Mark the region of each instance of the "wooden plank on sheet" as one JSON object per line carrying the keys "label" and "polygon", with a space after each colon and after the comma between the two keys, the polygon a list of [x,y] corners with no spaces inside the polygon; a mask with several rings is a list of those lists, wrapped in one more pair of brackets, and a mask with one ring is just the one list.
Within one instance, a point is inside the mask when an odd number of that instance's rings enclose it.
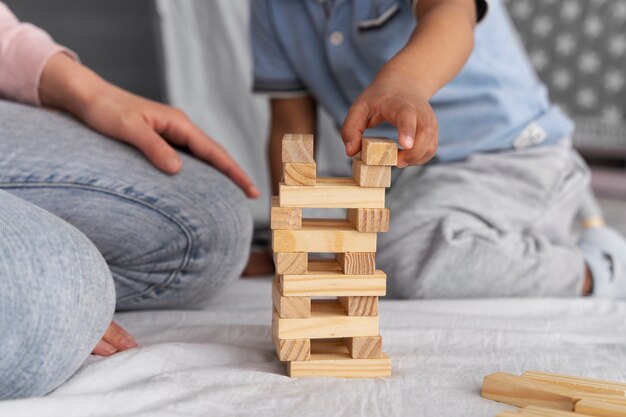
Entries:
{"label": "wooden plank on sheet", "polygon": [[335,300],[313,300],[311,304],[311,317],[307,318],[280,318],[275,310],[274,313],[274,320],[276,320],[276,336],[280,339],[302,339],[306,338],[313,339],[334,338],[360,336],[374,336],[378,335],[378,316],[348,316],[342,306]]}
{"label": "wooden plank on sheet", "polygon": [[314,186],[294,186],[281,183],[279,186],[279,203],[281,207],[333,208],[384,208],[385,204],[385,188],[366,188],[358,186],[353,178],[329,178],[319,177]]}
{"label": "wooden plank on sheet", "polygon": [[333,260],[310,260],[308,266],[307,274],[288,274],[280,275],[280,287],[283,295],[288,296],[382,296],[386,295],[386,274],[380,270],[376,270],[372,275],[347,275],[342,272],[340,266]]}
{"label": "wooden plank on sheet", "polygon": [[342,341],[311,341],[311,356],[309,361],[293,361],[288,364],[288,373],[290,377],[332,377],[355,378],[386,377],[391,375],[391,360],[387,355],[383,353],[380,358],[370,359],[353,359],[350,355]]}
{"label": "wooden plank on sheet", "polygon": [[302,222],[302,208],[290,207],[280,207],[278,204],[278,196],[273,196],[271,200],[271,229],[300,229]]}
{"label": "wooden plank on sheet", "polygon": [[389,210],[386,208],[376,208],[376,209],[360,208],[356,209],[352,208],[347,210],[347,219],[355,228],[358,232],[387,232],[389,229]]}
{"label": "wooden plank on sheet", "polygon": [[590,378],[572,376],[555,373],[543,372],[531,370],[522,374],[523,377],[532,379],[562,387],[572,389],[578,391],[599,394],[614,395],[626,397],[626,384],[617,382],[613,382]]}
{"label": "wooden plank on sheet", "polygon": [[332,253],[345,252],[375,252],[377,235],[373,233],[358,233],[347,220],[337,219],[303,219],[301,229],[295,230],[272,230],[272,243],[274,252],[328,252]]}
{"label": "wooden plank on sheet", "polygon": [[582,400],[576,403],[575,409],[576,413],[599,417],[622,417],[626,416],[626,405],[613,404],[611,403],[583,398]]}

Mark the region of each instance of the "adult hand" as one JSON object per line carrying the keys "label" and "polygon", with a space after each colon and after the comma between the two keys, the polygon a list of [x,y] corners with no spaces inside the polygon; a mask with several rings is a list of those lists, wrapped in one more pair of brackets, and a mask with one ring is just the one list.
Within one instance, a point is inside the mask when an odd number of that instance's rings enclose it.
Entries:
{"label": "adult hand", "polygon": [[187,118],[182,111],[132,94],[105,81],[90,70],[76,62],[64,53],[59,53],[52,57],[45,66],[40,83],[40,97],[43,104],[69,111],[90,127],[102,133],[135,146],[158,168],[171,175],[179,171],[183,163],[171,144],[184,147],[197,157],[211,164],[224,173],[243,190],[251,198],[256,198],[261,194],[246,174],[222,146],[213,140]]}
{"label": "adult hand", "polygon": [[133,337],[115,322],[112,321],[105,333],[92,352],[93,354],[103,356],[109,356],[114,353],[124,351],[138,346]]}

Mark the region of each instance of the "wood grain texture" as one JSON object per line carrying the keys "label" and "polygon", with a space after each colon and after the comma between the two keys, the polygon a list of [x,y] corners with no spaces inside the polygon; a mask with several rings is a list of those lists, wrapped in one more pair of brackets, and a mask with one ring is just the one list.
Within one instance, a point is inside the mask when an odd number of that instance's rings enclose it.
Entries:
{"label": "wood grain texture", "polygon": [[308,265],[306,274],[291,274],[279,275],[282,295],[289,296],[382,296],[386,295],[386,276],[383,271],[377,270],[371,275],[345,275],[336,261],[328,260],[311,260]]}
{"label": "wood grain texture", "polygon": [[310,297],[287,297],[282,295],[279,286],[278,279],[275,279],[272,286],[272,298],[275,311],[276,311],[281,318],[306,318],[311,316],[311,301]]}
{"label": "wood grain texture", "polygon": [[299,253],[295,252],[293,253],[275,253],[273,254],[276,272],[278,274],[306,274],[308,265],[308,253]]}
{"label": "wood grain texture", "polygon": [[577,414],[575,412],[569,411],[557,410],[549,408],[534,406],[528,406],[520,409],[516,416],[521,417],[585,417],[585,415]]}
{"label": "wood grain texture", "polygon": [[342,305],[349,316],[378,316],[378,297],[374,296],[346,296],[344,297],[338,297],[338,302]]}
{"label": "wood grain texture", "polygon": [[374,273],[376,265],[375,259],[376,255],[375,252],[349,252],[345,253],[336,253],[336,259],[345,275],[370,275]]}
{"label": "wood grain texture", "polygon": [[378,358],[382,357],[382,337],[380,336],[364,336],[348,338],[344,338],[344,342],[353,359],[365,359]]}
{"label": "wood grain texture", "polygon": [[543,372],[530,370],[524,373],[522,377],[529,378],[561,387],[572,389],[577,391],[601,394],[614,395],[626,397],[626,384],[622,383],[606,381],[598,379],[571,376],[562,374]]}
{"label": "wood grain texture", "polygon": [[311,356],[309,361],[293,361],[288,364],[288,374],[292,377],[335,377],[352,378],[385,377],[391,375],[391,360],[386,354],[382,354],[380,358],[374,359],[353,359],[350,355],[342,341],[311,341]]}
{"label": "wood grain texture", "polygon": [[278,196],[273,196],[271,200],[271,229],[300,229],[302,222],[302,208],[290,207],[280,207]]}
{"label": "wood grain texture", "polygon": [[283,136],[282,145],[282,162],[307,163],[314,163],[314,138],[312,134],[287,134]]}
{"label": "wood grain texture", "polygon": [[347,210],[347,219],[358,232],[388,232],[389,228],[389,210],[386,208],[351,208]]}
{"label": "wood grain texture", "polygon": [[272,335],[276,351],[280,361],[304,361],[310,359],[310,339],[279,339],[274,335]]}
{"label": "wood grain texture", "polygon": [[285,162],[283,165],[283,182],[288,185],[305,186],[311,186],[316,184],[316,163],[301,163]]}
{"label": "wood grain texture", "polygon": [[272,247],[275,252],[319,252],[328,253],[351,252],[375,252],[377,236],[375,233],[361,233],[355,230],[353,226],[345,220],[337,219],[303,219],[301,229],[295,230],[272,230]]}
{"label": "wood grain texture", "polygon": [[364,164],[362,160],[355,158],[352,161],[352,173],[354,181],[361,187],[390,187],[391,183],[391,167],[387,166],[369,165]]}
{"label": "wood grain texture", "polygon": [[605,402],[587,399],[583,399],[576,403],[575,410],[578,415],[587,415],[601,417],[626,417],[626,405],[613,404]]}
{"label": "wood grain texture", "polygon": [[315,339],[349,337],[358,336],[374,336],[378,335],[378,316],[348,316],[342,306],[336,300],[313,300],[311,304],[311,317],[307,318],[280,318],[275,310],[274,313],[276,323],[276,334],[279,339]]}
{"label": "wood grain texture", "polygon": [[331,178],[319,177],[314,186],[295,186],[282,183],[279,186],[279,203],[281,207],[335,208],[384,208],[385,204],[385,188],[367,188],[358,186],[353,178]]}
{"label": "wood grain texture", "polygon": [[362,138],[361,159],[368,165],[374,165],[393,166],[397,165],[398,148],[394,141],[384,138]]}

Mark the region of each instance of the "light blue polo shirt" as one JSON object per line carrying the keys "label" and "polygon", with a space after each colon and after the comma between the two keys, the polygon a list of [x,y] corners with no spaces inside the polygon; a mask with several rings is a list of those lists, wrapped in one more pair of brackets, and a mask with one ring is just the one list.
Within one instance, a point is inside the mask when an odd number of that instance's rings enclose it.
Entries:
{"label": "light blue polo shirt", "polygon": [[[337,125],[341,126],[350,106],[361,92],[370,85],[380,68],[406,44],[416,24],[411,0],[253,0],[251,19],[251,35],[254,63],[254,91],[277,97],[283,97],[309,94],[327,110]],[[490,0],[488,11],[476,27],[474,50],[461,72],[431,98],[430,102],[438,120],[439,128],[439,144],[437,158],[442,161],[458,160],[477,152],[484,152],[554,143],[571,135],[574,126],[558,107],[550,103],[545,86],[539,81],[520,43],[501,1]],[[397,137],[397,130],[388,124],[366,131],[369,136]]]}

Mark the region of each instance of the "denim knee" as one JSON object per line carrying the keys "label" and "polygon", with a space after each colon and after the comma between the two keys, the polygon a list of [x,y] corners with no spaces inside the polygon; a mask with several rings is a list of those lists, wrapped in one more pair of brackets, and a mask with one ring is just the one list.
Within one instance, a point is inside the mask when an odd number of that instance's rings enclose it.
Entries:
{"label": "denim knee", "polygon": [[67,379],[80,367],[108,326],[114,312],[115,296],[111,275],[104,260],[93,244],[75,228],[41,209],[0,191],[0,229],[4,232],[0,243],[0,274],[3,284],[0,294],[0,360],[0,399],[20,398],[47,394]]}

